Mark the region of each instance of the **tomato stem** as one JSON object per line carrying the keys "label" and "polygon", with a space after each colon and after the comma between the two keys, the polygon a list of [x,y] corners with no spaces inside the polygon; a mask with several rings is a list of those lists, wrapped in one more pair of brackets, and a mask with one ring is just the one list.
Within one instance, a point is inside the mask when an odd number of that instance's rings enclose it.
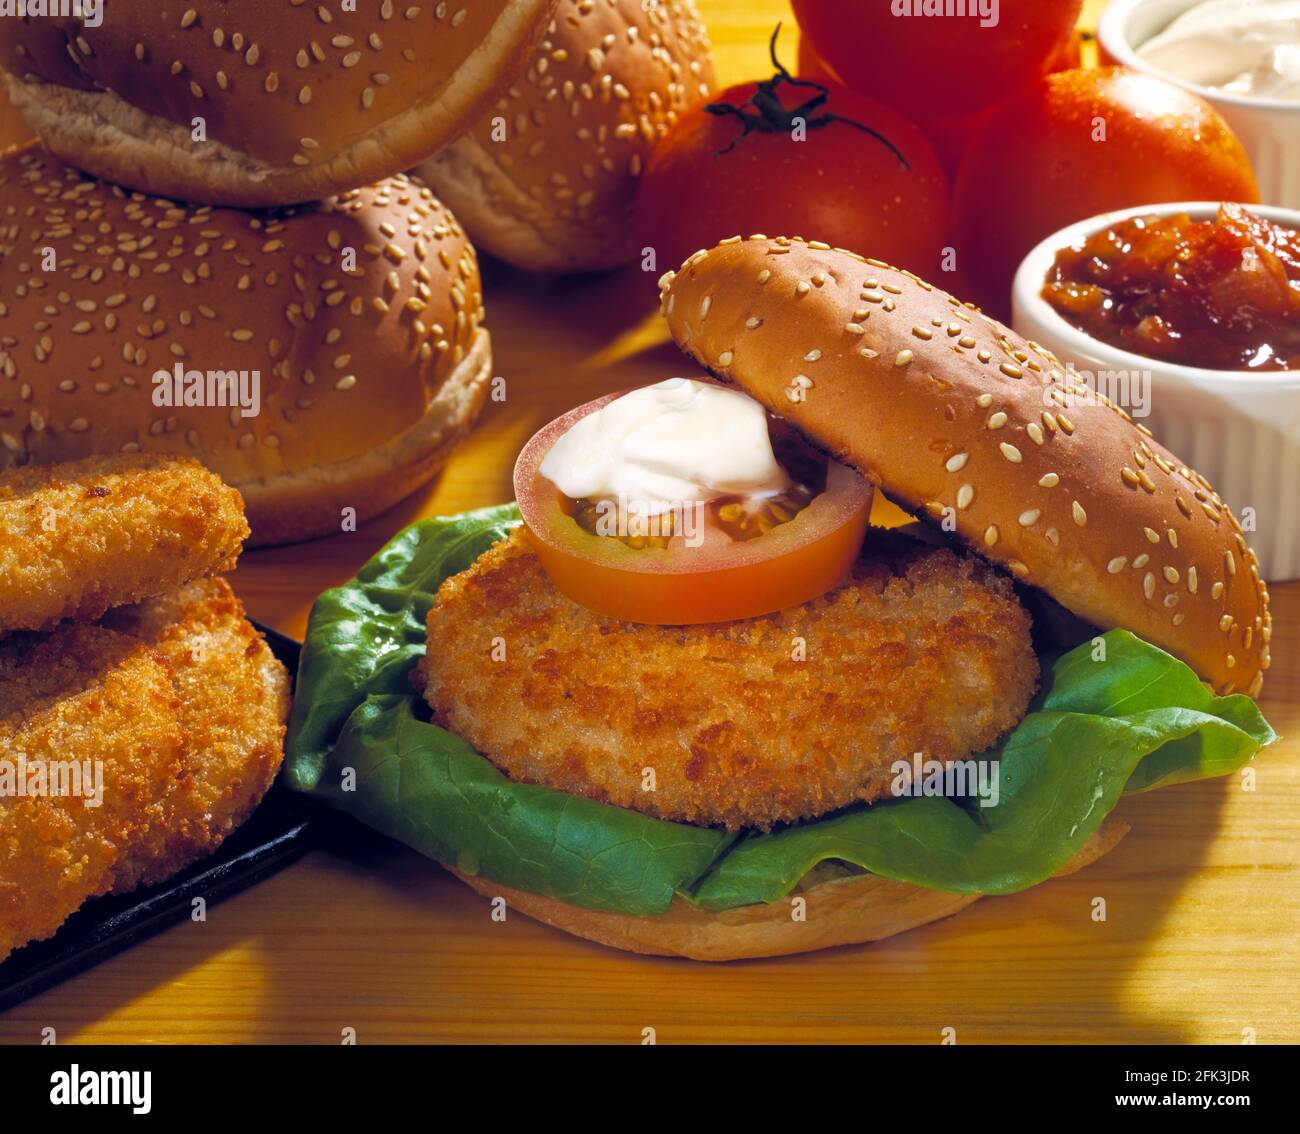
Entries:
{"label": "tomato stem", "polygon": [[[727,103],[706,104],[704,111],[719,117],[734,117],[742,123],[742,130],[730,143],[714,156],[720,157],[730,152],[737,144],[754,131],[766,133],[792,133],[796,119],[802,119],[808,129],[817,129],[837,121],[854,127],[870,135],[891,151],[904,168],[910,170],[910,164],[900,150],[885,135],[856,120],[830,112],[814,114],[828,102],[831,92],[829,87],[814,80],[795,78],[781,63],[777,55],[777,41],[782,24],[778,21],[771,38],[769,48],[771,62],[776,72],[771,79],[759,82],[753,95],[740,106]],[[779,90],[782,83],[811,89],[818,92],[793,109],[786,109],[780,98]]]}

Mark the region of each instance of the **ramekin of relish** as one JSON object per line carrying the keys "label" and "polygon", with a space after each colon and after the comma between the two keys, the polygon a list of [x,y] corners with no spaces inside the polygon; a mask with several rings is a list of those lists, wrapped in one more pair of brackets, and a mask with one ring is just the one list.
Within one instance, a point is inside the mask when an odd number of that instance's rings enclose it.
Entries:
{"label": "ramekin of relish", "polygon": [[1041,296],[1068,322],[1099,340],[1144,357],[1213,370],[1266,372],[1300,370],[1300,233],[1253,214],[1238,204],[1223,204],[1213,220],[1194,220],[1187,213],[1122,220],[1055,254]]}

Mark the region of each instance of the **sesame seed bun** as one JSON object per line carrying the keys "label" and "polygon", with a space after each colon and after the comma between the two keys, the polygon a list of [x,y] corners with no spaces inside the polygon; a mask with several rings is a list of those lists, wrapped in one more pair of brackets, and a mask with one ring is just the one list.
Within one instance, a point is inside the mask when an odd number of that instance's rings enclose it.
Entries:
{"label": "sesame seed bun", "polygon": [[[203,0],[161,6],[149,0],[110,0],[101,26],[88,27],[72,17],[0,21],[0,58],[14,103],[52,152],[98,175],[135,189],[201,203],[267,207],[311,200],[380,180],[420,162],[465,129],[506,85],[538,40],[556,0],[425,0],[369,0],[348,12],[338,3],[273,0],[237,4]],[[198,118],[204,122],[206,138],[193,137]]]}
{"label": "sesame seed bun", "polygon": [[709,43],[692,0],[663,0],[651,6],[635,0],[563,0],[525,72],[468,133],[421,166],[418,172],[457,213],[480,248],[524,269],[555,272],[608,269],[634,259],[631,214],[639,176],[651,148],[685,110],[708,94],[715,81]]}
{"label": "sesame seed bun", "polygon": [[[312,205],[259,214],[182,205],[101,183],[32,146],[0,158],[0,468],[121,452],[176,453],[198,459],[243,493],[256,545],[338,532],[349,507],[361,523],[426,482],[474,420],[485,397],[491,365],[476,255],[455,219],[424,186],[404,175]],[[159,370],[173,375],[178,364],[187,372],[238,371],[261,375],[256,416],[225,398],[205,404],[165,404],[174,385],[154,382]]]}
{"label": "sesame seed bun", "polygon": [[677,344],[717,376],[734,382],[841,460],[860,470],[899,505],[944,527],[1020,579],[1040,587],[1077,616],[1104,629],[1123,627],[1185,661],[1220,692],[1258,693],[1270,659],[1268,593],[1237,519],[1209,484],[1106,398],[1086,398],[1087,388],[1048,351],[1021,339],[1007,327],[914,276],[819,242],[755,236],[698,252],[661,282],[661,308]]}
{"label": "sesame seed bun", "polygon": [[[936,891],[866,873],[817,882],[810,877],[790,899],[720,911],[708,911],[675,897],[667,913],[656,916],[634,916],[589,909],[503,886],[480,876],[469,876],[452,867],[445,868],[485,898],[504,897],[509,907],[553,927],[606,946],[642,954],[683,957],[704,961],[727,961],[804,953],[831,947],[878,941],[956,914],[980,899],[981,895]],[[1130,827],[1112,815],[1055,876],[1069,875],[1100,859],[1120,842]],[[801,896],[807,904],[801,921],[792,917],[792,900]]]}

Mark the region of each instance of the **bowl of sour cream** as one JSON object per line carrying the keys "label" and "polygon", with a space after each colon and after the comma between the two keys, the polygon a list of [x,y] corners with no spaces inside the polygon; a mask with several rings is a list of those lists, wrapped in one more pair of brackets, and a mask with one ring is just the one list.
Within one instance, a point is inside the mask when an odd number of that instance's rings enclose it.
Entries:
{"label": "bowl of sour cream", "polygon": [[1300,0],[1113,0],[1103,11],[1097,29],[1102,59],[1172,80],[1209,101],[1237,133],[1253,163],[1263,203],[1300,209]]}

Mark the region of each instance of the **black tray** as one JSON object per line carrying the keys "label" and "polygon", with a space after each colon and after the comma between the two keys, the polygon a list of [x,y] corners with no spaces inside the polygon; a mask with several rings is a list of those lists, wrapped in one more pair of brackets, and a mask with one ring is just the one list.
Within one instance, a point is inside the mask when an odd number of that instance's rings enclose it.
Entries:
{"label": "black tray", "polygon": [[[209,906],[268,877],[314,846],[331,816],[316,803],[275,783],[248,822],[227,839],[214,854],[159,885],[119,896],[107,896],[89,901],[68,920],[53,938],[22,947],[0,965],[0,1012],[75,975],[190,916],[192,899],[202,896]],[[291,675],[297,672],[301,644],[266,627],[257,626]]]}

